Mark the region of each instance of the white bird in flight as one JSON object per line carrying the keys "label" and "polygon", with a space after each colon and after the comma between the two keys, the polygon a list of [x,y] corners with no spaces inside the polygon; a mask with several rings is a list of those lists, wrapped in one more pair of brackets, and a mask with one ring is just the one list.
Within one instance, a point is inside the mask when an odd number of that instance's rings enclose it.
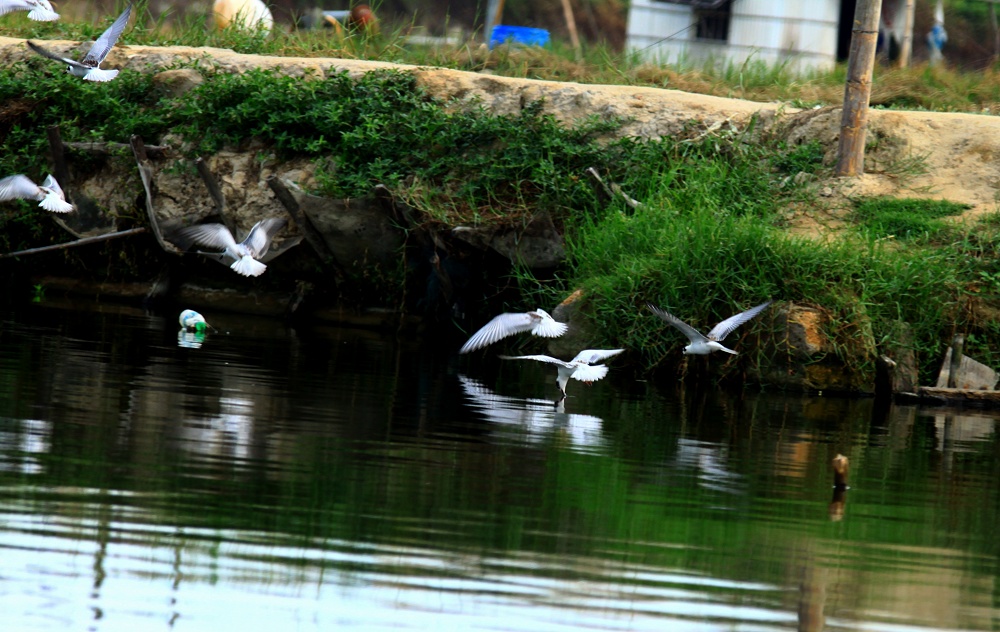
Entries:
{"label": "white bird in flight", "polygon": [[53,21],[59,19],[59,14],[55,12],[49,0],[0,0],[0,15],[15,11],[28,11],[28,18],[35,21]]}
{"label": "white bird in flight", "polygon": [[193,242],[208,248],[216,248],[223,249],[225,254],[236,260],[229,268],[242,275],[247,276],[260,276],[266,269],[266,265],[256,260],[261,258],[267,253],[274,235],[288,223],[285,218],[269,218],[256,223],[242,242],[237,243],[228,228],[221,224],[204,224],[192,226],[178,230],[173,236],[186,247]]}
{"label": "white bird in flight", "polygon": [[567,324],[555,321],[548,313],[540,308],[530,312],[522,313],[505,313],[498,315],[469,338],[458,352],[462,354],[485,347],[502,339],[518,333],[529,332],[533,335],[542,337],[553,338],[563,335],[568,328]]}
{"label": "white bird in flight", "polygon": [[608,367],[597,363],[621,353],[625,349],[616,349],[612,350],[584,350],[579,353],[571,361],[565,361],[545,355],[505,356],[501,354],[500,358],[507,360],[532,360],[555,364],[558,370],[557,383],[561,392],[562,398],[566,397],[566,388],[569,378],[589,383],[604,378],[608,371]]}
{"label": "white bird in flight", "polygon": [[74,206],[65,201],[65,195],[58,183],[52,175],[48,175],[42,185],[38,185],[25,175],[17,174],[0,179],[0,202],[18,199],[27,199],[39,201],[39,206],[49,211],[59,213],[66,213],[74,210]]}
{"label": "white bird in flight", "polygon": [[773,302],[769,300],[764,303],[719,322],[707,335],[703,335],[686,323],[669,313],[647,302],[647,307],[660,318],[678,329],[688,337],[690,344],[685,347],[683,353],[688,354],[707,355],[717,350],[736,355],[737,352],[727,348],[720,343],[725,337],[738,327],[752,319]]}
{"label": "white bird in flight", "polygon": [[48,58],[62,62],[68,65],[67,71],[72,74],[85,80],[100,82],[110,81],[116,77],[119,71],[114,69],[106,70],[99,67],[111,50],[123,32],[128,22],[132,8],[131,2],[123,12],[108,29],[107,28],[94,43],[82,61],[80,62],[53,53],[28,40],[27,45],[35,52]]}

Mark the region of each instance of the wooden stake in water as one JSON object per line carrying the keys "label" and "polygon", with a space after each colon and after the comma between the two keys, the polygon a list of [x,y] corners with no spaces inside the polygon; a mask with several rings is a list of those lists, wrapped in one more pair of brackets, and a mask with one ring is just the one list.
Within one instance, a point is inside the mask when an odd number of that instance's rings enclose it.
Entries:
{"label": "wooden stake in water", "polygon": [[863,174],[864,164],[864,154],[867,118],[871,88],[871,81],[875,56],[881,5],[881,0],[858,0],[853,25],[838,152],[837,176],[853,176]]}

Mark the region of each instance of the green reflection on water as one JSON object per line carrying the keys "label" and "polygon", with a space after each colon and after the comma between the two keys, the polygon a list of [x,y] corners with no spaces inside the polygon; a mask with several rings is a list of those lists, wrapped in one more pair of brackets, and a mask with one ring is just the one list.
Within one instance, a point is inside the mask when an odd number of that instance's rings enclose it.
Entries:
{"label": "green reflection on water", "polygon": [[[599,576],[600,561],[679,574],[687,579],[655,581],[685,585],[697,576],[721,582],[703,589],[723,601],[769,603],[791,612],[808,612],[818,604],[826,617],[989,629],[997,622],[998,442],[994,417],[976,414],[934,414],[907,407],[880,408],[874,401],[650,389],[621,398],[613,389],[586,391],[569,402],[572,411],[599,419],[599,437],[582,439],[557,423],[529,433],[470,412],[447,361],[428,361],[421,349],[361,342],[336,365],[319,363],[313,353],[329,358],[336,345],[319,337],[270,373],[237,354],[194,368],[170,347],[137,353],[157,332],[121,333],[128,345],[104,334],[76,340],[38,336],[14,345],[4,333],[0,383],[11,396],[0,403],[0,480],[4,502],[19,512],[97,525],[61,536],[106,542],[115,523],[135,542],[218,557],[235,532],[306,550],[344,547],[343,543],[421,547],[450,554],[498,557],[540,553],[563,564],[544,573],[568,579]],[[839,520],[831,520],[832,478],[829,460],[840,451],[851,457],[850,488]],[[495,382],[506,398],[537,387],[537,375],[503,373]],[[357,571],[360,562],[283,556],[280,563]],[[361,371],[348,359],[380,353],[379,372]],[[282,338],[246,352],[255,358],[275,354],[289,343]],[[614,577],[619,584],[641,585],[648,580],[635,570]],[[198,531],[198,537],[141,528],[143,524]],[[427,569],[389,565],[384,572],[419,575]],[[750,599],[744,586],[761,586],[762,596]],[[226,341],[209,337],[200,353]],[[196,389],[186,379],[195,370],[201,371]],[[555,419],[538,403],[539,419]],[[289,373],[308,382],[286,385]]]}

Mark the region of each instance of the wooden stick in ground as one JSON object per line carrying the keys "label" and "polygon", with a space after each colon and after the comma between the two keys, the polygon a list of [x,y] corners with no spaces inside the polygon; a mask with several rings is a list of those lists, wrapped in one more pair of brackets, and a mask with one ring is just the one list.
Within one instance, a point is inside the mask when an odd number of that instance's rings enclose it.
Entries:
{"label": "wooden stick in ground", "polygon": [[278,176],[270,175],[266,181],[278,200],[285,208],[289,214],[302,231],[305,238],[324,263],[329,265],[334,269],[337,280],[341,282],[344,278],[344,270],[337,260],[335,255],[331,252],[322,236],[305,214],[292,194]]}
{"label": "wooden stick in ground", "polygon": [[484,39],[488,46],[492,36],[492,31],[495,26],[502,23],[502,17],[505,0],[488,0],[486,14],[486,19]]}
{"label": "wooden stick in ground", "polygon": [[903,38],[901,44],[899,56],[896,62],[896,67],[901,68],[907,68],[910,64],[912,53],[913,31],[915,4],[915,0],[906,0],[904,12],[904,23]]}
{"label": "wooden stick in ground", "polygon": [[881,0],[858,0],[853,24],[838,152],[837,176],[855,176],[863,173],[865,141],[868,110],[881,4]]}
{"label": "wooden stick in ground", "polygon": [[562,0],[562,6],[567,27],[574,50],[576,62],[582,61],[582,49],[576,26],[575,18],[572,7],[569,0]]}
{"label": "wooden stick in ground", "polygon": [[150,227],[161,248],[166,252],[180,256],[182,252],[172,244],[164,240],[153,206],[153,177],[152,170],[148,163],[148,158],[145,151],[145,146],[140,136],[134,135],[130,138],[130,145],[137,164],[146,195],[146,206]]}
{"label": "wooden stick in ground", "polygon": [[605,193],[609,198],[613,199],[619,195],[627,205],[634,209],[638,209],[644,205],[642,203],[626,194],[617,183],[611,182],[610,186],[604,181],[595,168],[591,167],[586,170],[586,173],[600,185]]}
{"label": "wooden stick in ground", "polygon": [[[202,158],[198,157],[195,161],[196,168],[200,176],[215,204],[216,208],[216,212],[225,222],[225,214],[226,204],[224,195],[216,179]],[[234,226],[230,226],[226,221],[227,227],[235,236]]]}
{"label": "wooden stick in ground", "polygon": [[147,232],[146,227],[138,227],[132,229],[83,238],[70,242],[63,243],[23,250],[0,255],[0,259],[29,255],[58,250],[100,242],[141,233]]}

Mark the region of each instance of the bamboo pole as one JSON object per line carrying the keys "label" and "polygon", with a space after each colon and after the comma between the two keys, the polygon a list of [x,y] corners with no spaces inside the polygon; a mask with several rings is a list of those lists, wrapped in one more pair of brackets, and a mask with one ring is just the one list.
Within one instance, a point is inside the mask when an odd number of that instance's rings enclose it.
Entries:
{"label": "bamboo pole", "polygon": [[505,0],[488,0],[484,38],[487,46],[491,40],[493,28],[502,22],[502,17]]}
{"label": "bamboo pole", "polygon": [[910,65],[912,56],[913,32],[915,5],[915,0],[906,0],[904,15],[904,22],[903,37],[899,57],[896,64],[897,68],[905,68]]}
{"label": "bamboo pole", "polygon": [[575,18],[572,7],[569,0],[561,0],[564,16],[574,50],[576,62],[582,61],[582,50],[580,40],[578,34]]}
{"label": "bamboo pole", "polygon": [[854,18],[848,65],[848,75],[846,85],[838,151],[837,176],[855,176],[863,173],[867,114],[869,103],[881,4],[881,0],[858,0]]}

